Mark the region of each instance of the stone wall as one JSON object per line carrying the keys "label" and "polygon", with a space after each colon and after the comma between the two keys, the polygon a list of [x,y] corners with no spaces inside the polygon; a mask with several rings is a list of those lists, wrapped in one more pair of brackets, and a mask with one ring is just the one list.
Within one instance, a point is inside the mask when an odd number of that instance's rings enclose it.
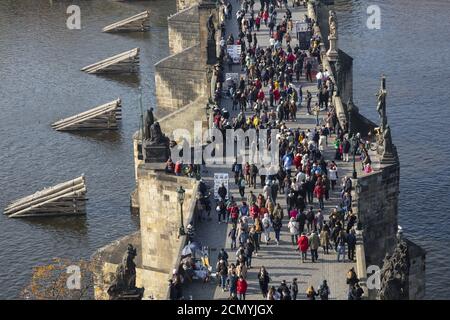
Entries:
{"label": "stone wall", "polygon": [[354,196],[353,198],[354,202],[353,207],[357,210],[358,217],[363,229],[367,265],[373,264],[381,266],[386,252],[391,252],[396,243],[396,238],[398,227],[398,200],[399,190],[400,168],[398,163],[392,165],[382,166],[380,170],[358,178],[353,184],[360,186],[355,188]]}
{"label": "stone wall", "polygon": [[180,11],[190,7],[198,4],[201,0],[177,0],[177,11]]}
{"label": "stone wall", "polygon": [[408,253],[410,262],[408,279],[409,283],[409,300],[421,300],[425,298],[426,287],[425,276],[425,269],[426,253],[423,249],[407,239],[405,239],[408,245]]}
{"label": "stone wall", "polygon": [[[357,273],[366,292],[365,298],[373,299],[376,297],[376,290],[368,290],[366,286],[367,272],[367,267],[371,265],[382,266],[382,261],[386,254],[392,252],[397,241],[398,217],[398,198],[400,190],[400,165],[397,157],[395,164],[382,165],[372,173],[362,175],[353,180],[353,189],[352,194],[353,202],[352,206],[359,219],[358,243],[356,248],[357,268]],[[346,127],[348,123],[347,102],[353,99],[353,59],[339,49],[338,66],[329,62],[325,54],[327,47],[327,40],[321,43],[322,60],[324,68],[332,71],[332,78],[339,88],[339,94],[332,97],[341,127]],[[410,254],[409,295],[410,299],[419,299],[424,297],[425,291],[425,252],[418,246],[410,242],[411,247]],[[327,39],[328,33],[328,6],[319,6],[318,12],[319,20],[315,16],[314,1],[309,1],[308,6],[309,15],[319,24],[315,26],[315,32],[320,34],[322,39]],[[359,132],[364,136],[375,128],[376,124],[359,113],[358,108],[355,107],[356,112],[351,115],[352,132]],[[380,159],[371,159],[376,163]]]}
{"label": "stone wall", "polygon": [[199,35],[199,31],[198,6],[193,6],[178,12],[168,18],[168,25],[169,47],[170,53],[173,54],[178,53],[199,43],[200,40]]}
{"label": "stone wall", "polygon": [[198,58],[200,53],[199,45],[197,44],[174,55],[172,55],[162,60],[155,65],[155,69],[156,95],[158,108],[180,108],[194,101],[201,96],[207,96],[206,74],[205,67]]}
{"label": "stone wall", "polygon": [[[107,292],[115,277],[115,274],[118,266],[122,261],[123,256],[127,251],[128,244],[132,244],[137,250],[137,256],[134,262],[136,263],[137,269],[137,274],[142,265],[141,258],[141,243],[140,232],[136,232],[119,239],[97,250],[91,258],[94,266],[94,296],[96,300],[109,300],[109,296]],[[136,286],[141,288],[142,286],[137,275]],[[144,298],[149,298],[145,295],[144,293]]]}
{"label": "stone wall", "polygon": [[167,299],[167,282],[176,266],[181,251],[185,243],[185,237],[179,237],[180,219],[180,209],[177,199],[177,188],[181,185],[186,191],[184,203],[184,227],[188,225],[193,218],[195,212],[196,202],[195,198],[198,184],[194,179],[165,174],[163,170],[151,164],[145,164],[138,167],[138,189],[140,209],[140,221],[142,252],[142,267],[145,271],[145,276],[142,280],[146,295],[150,295],[156,299]]}

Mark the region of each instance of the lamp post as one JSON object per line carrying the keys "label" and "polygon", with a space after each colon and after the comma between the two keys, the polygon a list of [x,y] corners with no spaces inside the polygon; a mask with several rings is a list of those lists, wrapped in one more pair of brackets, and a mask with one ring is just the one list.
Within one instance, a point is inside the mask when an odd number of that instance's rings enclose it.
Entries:
{"label": "lamp post", "polygon": [[348,116],[348,131],[349,139],[351,139],[353,158],[353,171],[352,178],[357,180],[356,161],[356,154],[358,146],[358,142],[357,141],[358,139],[356,134],[352,134],[352,114],[354,110],[354,105],[352,100],[350,99],[348,102],[347,106]]}
{"label": "lamp post", "polygon": [[358,179],[356,183],[355,189],[357,196],[358,206],[357,204],[358,215],[357,230],[362,232],[363,228],[362,224],[360,220],[361,215],[360,210],[360,195],[362,191],[362,187]]}
{"label": "lamp post", "polygon": [[184,224],[183,210],[183,206],[185,195],[185,191],[183,187],[181,186],[177,187],[178,201],[180,205],[181,219],[181,223],[179,231],[179,235],[181,236],[185,235]]}

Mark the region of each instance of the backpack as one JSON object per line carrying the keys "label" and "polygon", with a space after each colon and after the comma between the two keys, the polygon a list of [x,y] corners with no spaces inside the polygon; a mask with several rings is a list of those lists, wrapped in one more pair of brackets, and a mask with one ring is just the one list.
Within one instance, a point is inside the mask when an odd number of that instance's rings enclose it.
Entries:
{"label": "backpack", "polygon": [[327,287],[324,288],[322,285],[319,290],[319,293],[320,297],[328,297],[329,293],[329,288]]}

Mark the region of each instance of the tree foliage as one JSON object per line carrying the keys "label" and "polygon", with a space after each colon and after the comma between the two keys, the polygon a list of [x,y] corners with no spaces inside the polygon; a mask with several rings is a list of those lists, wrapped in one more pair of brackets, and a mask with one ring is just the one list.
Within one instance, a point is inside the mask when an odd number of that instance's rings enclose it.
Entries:
{"label": "tree foliage", "polygon": [[[21,297],[25,299],[34,300],[80,300],[93,299],[93,291],[94,287],[93,276],[94,267],[92,262],[85,260],[73,261],[68,259],[54,258],[51,264],[34,267],[29,284],[22,290]],[[79,281],[75,279],[78,275],[72,272],[74,269],[79,270]],[[74,284],[78,281],[79,285],[74,288]]]}

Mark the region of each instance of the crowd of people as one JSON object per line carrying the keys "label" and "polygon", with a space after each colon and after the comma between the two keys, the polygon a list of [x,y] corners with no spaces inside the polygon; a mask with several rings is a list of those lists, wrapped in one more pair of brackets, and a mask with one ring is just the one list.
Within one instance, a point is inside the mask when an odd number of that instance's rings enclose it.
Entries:
{"label": "crowd of people", "polygon": [[[245,299],[248,286],[247,280],[248,270],[252,268],[252,258],[262,250],[264,245],[279,245],[281,232],[289,232],[293,250],[297,250],[302,263],[309,261],[316,263],[321,261],[319,254],[328,255],[334,251],[337,262],[355,259],[357,217],[352,211],[352,180],[348,177],[340,177],[338,161],[348,161],[351,147],[346,129],[340,126],[335,109],[330,101],[335,87],[328,70],[313,70],[314,65],[321,65],[319,46],[321,38],[314,34],[309,43],[309,49],[301,50],[299,44],[290,37],[293,29],[292,14],[287,1],[261,0],[259,10],[255,12],[255,0],[234,1],[221,0],[225,18],[230,20],[235,17],[239,32],[223,38],[217,89],[214,101],[216,105],[213,109],[213,126],[223,132],[227,129],[264,129],[277,130],[276,141],[268,140],[268,149],[278,143],[279,157],[279,166],[267,168],[251,160],[241,164],[237,158],[231,169],[239,195],[232,195],[224,184],[218,188],[219,199],[215,208],[218,223],[231,224],[228,235],[231,250],[235,250],[235,261],[230,257],[224,248],[218,253],[216,269],[219,285],[223,291],[228,291],[230,299]],[[262,265],[257,276],[263,299],[274,300],[297,300],[298,288],[296,277],[289,285],[284,280],[277,288],[270,285],[271,280],[268,270]],[[224,80],[225,67],[233,68],[233,62],[226,50],[226,44],[240,45],[242,54],[240,58],[241,76],[238,82]],[[297,122],[297,114],[303,109],[308,114],[315,114],[316,126],[311,129],[289,128],[285,122]],[[311,285],[305,292],[307,299],[328,299],[331,290],[324,279],[317,292]],[[303,89],[299,81],[304,74],[306,81],[312,82],[315,71],[318,91],[316,104],[312,106],[312,92]],[[363,294],[352,272],[351,280],[347,278],[349,286],[349,299],[359,299]],[[257,33],[262,23],[269,29],[270,45],[266,47],[259,46]],[[336,154],[334,159],[325,159],[324,152],[334,134]],[[339,191],[339,202],[328,213],[325,204],[331,200],[331,193]],[[315,22],[305,15],[304,21],[312,27]],[[227,99],[231,100],[231,110],[221,102]],[[308,1],[293,1],[293,6],[302,5]],[[362,154],[366,164],[370,162],[367,152]],[[247,146],[251,149],[254,142],[249,141]],[[240,5],[233,16],[233,7]],[[262,187],[261,194],[255,191]],[[324,117],[320,119],[321,111]]]}

